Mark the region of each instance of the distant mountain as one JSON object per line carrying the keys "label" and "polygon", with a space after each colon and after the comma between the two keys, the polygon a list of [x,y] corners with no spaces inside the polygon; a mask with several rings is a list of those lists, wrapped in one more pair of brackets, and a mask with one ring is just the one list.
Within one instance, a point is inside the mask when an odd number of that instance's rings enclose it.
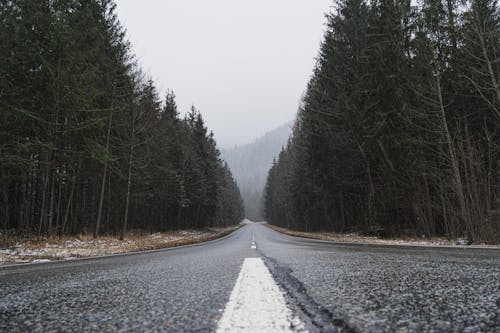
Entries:
{"label": "distant mountain", "polygon": [[237,182],[241,192],[245,205],[246,217],[255,221],[264,220],[261,211],[262,195],[268,172],[272,164],[273,158],[277,157],[281,149],[286,143],[291,133],[292,121],[267,133],[252,143],[239,146],[221,151],[222,156],[229,165],[233,175]]}

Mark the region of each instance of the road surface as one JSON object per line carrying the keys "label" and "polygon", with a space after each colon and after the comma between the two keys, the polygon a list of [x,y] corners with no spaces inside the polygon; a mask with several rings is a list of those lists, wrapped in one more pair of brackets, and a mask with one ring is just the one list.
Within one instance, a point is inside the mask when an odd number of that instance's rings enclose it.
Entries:
{"label": "road surface", "polygon": [[143,253],[92,259],[25,265],[0,268],[0,332],[95,331],[169,332],[186,331],[208,332],[251,331],[370,332],[500,332],[500,250],[489,249],[425,248],[421,247],[345,245],[292,237],[278,233],[260,224],[250,224],[224,238],[199,245]]}

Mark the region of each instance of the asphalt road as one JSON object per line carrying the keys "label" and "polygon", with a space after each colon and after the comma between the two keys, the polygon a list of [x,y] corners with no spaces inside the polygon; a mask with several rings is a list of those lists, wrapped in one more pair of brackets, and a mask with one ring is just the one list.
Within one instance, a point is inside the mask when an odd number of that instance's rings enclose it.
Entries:
{"label": "asphalt road", "polygon": [[[344,245],[285,236],[259,224],[250,224],[224,238],[199,245],[128,255],[0,268],[0,331],[4,332],[155,331],[161,332],[194,331],[215,331],[245,258],[261,257],[270,270],[275,280],[286,293],[287,305],[305,324],[308,331],[384,332],[500,332],[500,251],[491,249],[426,248],[418,247]],[[251,249],[252,238],[257,243],[257,249]]]}

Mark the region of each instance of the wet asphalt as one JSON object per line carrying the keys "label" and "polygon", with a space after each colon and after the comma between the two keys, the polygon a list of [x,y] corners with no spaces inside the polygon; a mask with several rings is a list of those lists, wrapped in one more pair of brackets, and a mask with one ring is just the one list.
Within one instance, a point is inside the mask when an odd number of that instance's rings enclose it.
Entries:
{"label": "wet asphalt", "polygon": [[[283,290],[292,311],[301,318],[310,332],[500,332],[500,250],[366,245],[346,245],[292,237],[278,233],[260,224],[250,224],[221,239],[197,245],[142,253],[99,258],[13,266],[0,268],[0,332],[209,332],[214,331],[237,278],[244,258],[261,256]],[[252,238],[257,244],[257,249],[251,249]]]}

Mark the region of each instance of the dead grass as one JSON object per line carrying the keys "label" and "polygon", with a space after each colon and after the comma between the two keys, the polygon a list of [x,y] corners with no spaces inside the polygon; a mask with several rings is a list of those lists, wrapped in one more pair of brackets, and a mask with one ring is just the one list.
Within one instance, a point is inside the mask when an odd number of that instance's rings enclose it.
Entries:
{"label": "dead grass", "polygon": [[18,237],[2,235],[0,251],[0,264],[35,262],[98,256],[158,249],[193,244],[213,240],[224,236],[243,226],[241,225],[224,228],[213,228],[201,230],[184,230],[150,234],[138,231],[130,231],[122,241],[110,236],[100,236],[95,239],[90,235],[84,234],[77,236],[65,236],[60,239],[55,237],[37,241],[35,237],[22,239]]}
{"label": "dead grass", "polygon": [[424,246],[449,246],[471,248],[500,248],[500,245],[488,245],[484,244],[474,245],[466,245],[466,240],[459,240],[453,241],[443,238],[420,239],[416,238],[401,238],[383,239],[378,237],[362,236],[354,233],[344,234],[329,232],[305,232],[297,231],[268,224],[265,225],[272,229],[285,234],[298,237],[336,242],[341,243],[368,244],[393,245]]}

